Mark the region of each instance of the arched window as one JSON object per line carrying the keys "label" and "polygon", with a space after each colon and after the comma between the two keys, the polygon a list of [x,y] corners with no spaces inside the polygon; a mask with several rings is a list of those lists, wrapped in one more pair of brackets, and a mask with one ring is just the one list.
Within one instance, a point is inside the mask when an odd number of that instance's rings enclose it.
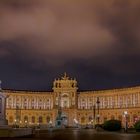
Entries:
{"label": "arched window", "polygon": [[13,116],[10,116],[9,119],[9,123],[13,123],[14,119],[13,121]]}
{"label": "arched window", "polygon": [[36,117],[32,116],[32,123],[35,123],[35,118]]}
{"label": "arched window", "polygon": [[24,116],[24,122],[26,122],[27,124],[28,120],[28,116]]}
{"label": "arched window", "polygon": [[43,122],[43,120],[42,116],[39,116],[39,121],[38,119],[39,123],[41,123]]}
{"label": "arched window", "polygon": [[85,122],[85,117],[82,117],[81,119],[81,123],[84,124]]}
{"label": "arched window", "polygon": [[50,116],[47,116],[46,118],[46,122],[49,123],[50,121]]}

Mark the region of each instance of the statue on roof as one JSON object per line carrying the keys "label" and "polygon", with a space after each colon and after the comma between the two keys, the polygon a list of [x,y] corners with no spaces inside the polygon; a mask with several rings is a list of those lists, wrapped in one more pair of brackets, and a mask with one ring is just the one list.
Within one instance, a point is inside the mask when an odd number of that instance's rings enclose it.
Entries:
{"label": "statue on roof", "polygon": [[68,80],[69,78],[66,73],[65,71],[63,78],[62,76],[62,80]]}

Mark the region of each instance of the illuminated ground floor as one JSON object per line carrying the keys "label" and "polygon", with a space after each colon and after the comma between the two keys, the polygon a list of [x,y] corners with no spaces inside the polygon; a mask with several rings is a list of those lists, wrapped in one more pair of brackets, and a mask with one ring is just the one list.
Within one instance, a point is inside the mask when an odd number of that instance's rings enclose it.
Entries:
{"label": "illuminated ground floor", "polygon": [[[122,122],[122,126],[124,126],[127,118],[128,123],[128,127],[132,127],[135,122],[140,119],[140,113],[139,108],[131,108],[129,109],[101,109],[99,110],[99,114],[97,117],[97,110],[86,110],[68,109],[64,109],[62,110],[62,114],[65,118],[65,125],[70,126],[81,125],[85,125],[89,124],[94,125],[98,123],[102,124],[105,121],[110,119],[114,119],[121,120]],[[58,114],[58,110],[57,109],[47,110],[33,110],[29,109],[23,110],[11,109],[7,109],[6,112],[8,123],[10,125],[12,125],[17,124],[21,126],[38,125],[51,125],[55,126],[56,120]],[[127,115],[123,113],[127,111]]]}

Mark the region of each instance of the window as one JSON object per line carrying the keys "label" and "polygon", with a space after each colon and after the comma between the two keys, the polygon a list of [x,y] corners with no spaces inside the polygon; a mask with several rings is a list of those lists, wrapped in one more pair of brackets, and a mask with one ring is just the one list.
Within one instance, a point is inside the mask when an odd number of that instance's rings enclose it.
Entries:
{"label": "window", "polygon": [[49,123],[50,121],[50,116],[47,116],[46,118],[46,122]]}
{"label": "window", "polygon": [[13,117],[11,115],[9,118],[9,123],[13,123]]}
{"label": "window", "polygon": [[35,123],[35,118],[36,117],[32,116],[32,123]]}
{"label": "window", "polygon": [[24,122],[28,122],[28,116],[24,116]]}
{"label": "window", "polygon": [[42,116],[39,116],[39,121],[38,119],[39,123],[43,123],[43,119]]}

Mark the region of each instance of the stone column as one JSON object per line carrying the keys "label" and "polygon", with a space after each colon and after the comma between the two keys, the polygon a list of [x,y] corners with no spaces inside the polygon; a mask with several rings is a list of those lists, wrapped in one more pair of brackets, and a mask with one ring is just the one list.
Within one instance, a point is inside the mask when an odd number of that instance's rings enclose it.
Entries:
{"label": "stone column", "polygon": [[2,91],[1,84],[1,80],[0,82],[0,127],[8,124],[6,118],[6,95],[4,95],[4,93]]}

